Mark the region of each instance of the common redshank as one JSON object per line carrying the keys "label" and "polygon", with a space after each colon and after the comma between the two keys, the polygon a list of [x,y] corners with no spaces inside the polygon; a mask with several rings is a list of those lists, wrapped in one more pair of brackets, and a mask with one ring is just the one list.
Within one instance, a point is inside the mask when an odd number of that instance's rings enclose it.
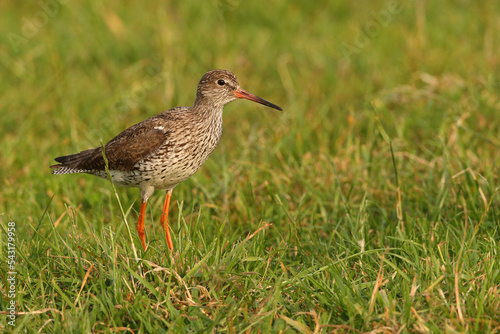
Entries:
{"label": "common redshank", "polygon": [[59,164],[49,166],[53,169],[52,174],[88,173],[103,178],[108,179],[104,157],[108,160],[108,167],[113,183],[120,186],[140,188],[141,194],[141,206],[137,226],[137,230],[144,250],[146,250],[146,241],[144,227],[144,218],[147,201],[156,189],[167,190],[161,217],[161,222],[169,250],[173,249],[168,222],[168,213],[171,196],[174,187],[194,174],[205,162],[220,140],[223,127],[222,115],[224,105],[237,99],[247,99],[281,111],[280,107],[241,89],[234,74],[226,70],[214,70],[206,73],[199,82],[195,101],[193,107],[179,107],[168,110],[132,126],[119,134],[104,146],[104,156],[101,147],[86,150],[76,154],[54,158]]}

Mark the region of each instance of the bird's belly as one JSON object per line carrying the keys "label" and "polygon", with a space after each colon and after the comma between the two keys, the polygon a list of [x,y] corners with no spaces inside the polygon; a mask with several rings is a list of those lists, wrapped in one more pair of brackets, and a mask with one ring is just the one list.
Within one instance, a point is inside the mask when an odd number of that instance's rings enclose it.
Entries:
{"label": "bird's belly", "polygon": [[183,146],[182,149],[175,149],[175,147],[165,147],[160,150],[151,156],[138,162],[134,168],[137,174],[141,175],[142,183],[151,185],[158,189],[172,189],[176,185],[192,176],[206,161],[213,150],[215,149],[217,142],[212,145],[198,145],[195,147],[190,147],[190,145]]}
{"label": "bird's belly", "polygon": [[[165,165],[155,164],[153,159],[152,163],[144,163],[138,164],[138,168],[130,171],[110,170],[113,183],[119,186],[126,187],[139,187],[148,185],[152,186],[156,189],[173,189],[176,185],[192,176],[201,166],[201,163],[198,167],[196,164],[186,166],[182,164],[173,163],[169,166]],[[105,179],[110,178],[105,171],[100,171],[91,173]]]}
{"label": "bird's belly", "polygon": [[202,163],[200,164],[187,165],[181,162],[170,162],[170,164],[155,164],[154,159],[153,161],[139,164],[139,173],[141,176],[141,184],[146,183],[153,186],[157,189],[170,189],[181,182],[187,179],[191,176],[201,167]]}

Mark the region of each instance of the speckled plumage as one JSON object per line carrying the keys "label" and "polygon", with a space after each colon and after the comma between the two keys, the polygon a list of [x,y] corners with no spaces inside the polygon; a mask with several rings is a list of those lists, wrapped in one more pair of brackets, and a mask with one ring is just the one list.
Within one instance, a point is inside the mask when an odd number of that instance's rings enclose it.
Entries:
{"label": "speckled plumage", "polygon": [[[135,125],[122,132],[104,146],[109,169],[113,182],[119,186],[138,187],[141,191],[143,207],[156,188],[166,190],[168,199],[174,187],[194,174],[203,164],[218,144],[222,134],[222,115],[224,105],[239,98],[245,98],[280,110],[282,109],[241,89],[234,74],[225,70],[215,70],[206,73],[198,84],[196,100],[192,107],[179,107],[168,110]],[[59,164],[51,166],[54,174],[87,173],[108,179],[102,149],[98,147],[71,155],[59,157],[55,159]],[[138,230],[145,249],[145,242],[139,230],[142,216],[140,214]],[[168,209],[168,202],[164,204]]]}

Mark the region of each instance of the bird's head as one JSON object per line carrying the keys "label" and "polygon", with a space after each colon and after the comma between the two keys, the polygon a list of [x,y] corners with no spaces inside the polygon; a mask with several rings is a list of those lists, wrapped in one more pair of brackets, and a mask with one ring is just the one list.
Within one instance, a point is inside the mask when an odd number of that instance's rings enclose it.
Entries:
{"label": "bird's head", "polygon": [[213,70],[206,73],[199,82],[197,90],[197,98],[195,104],[199,103],[223,106],[228,103],[237,99],[247,99],[270,107],[278,110],[282,110],[280,107],[252,94],[244,90],[240,87],[234,74],[226,70]]}

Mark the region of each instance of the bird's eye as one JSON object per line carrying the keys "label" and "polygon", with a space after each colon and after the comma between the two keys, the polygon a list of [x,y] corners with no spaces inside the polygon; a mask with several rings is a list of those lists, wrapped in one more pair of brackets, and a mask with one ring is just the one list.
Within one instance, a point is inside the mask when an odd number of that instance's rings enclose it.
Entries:
{"label": "bird's eye", "polygon": [[217,82],[218,85],[223,86],[225,83],[226,82],[222,79],[219,79]]}

